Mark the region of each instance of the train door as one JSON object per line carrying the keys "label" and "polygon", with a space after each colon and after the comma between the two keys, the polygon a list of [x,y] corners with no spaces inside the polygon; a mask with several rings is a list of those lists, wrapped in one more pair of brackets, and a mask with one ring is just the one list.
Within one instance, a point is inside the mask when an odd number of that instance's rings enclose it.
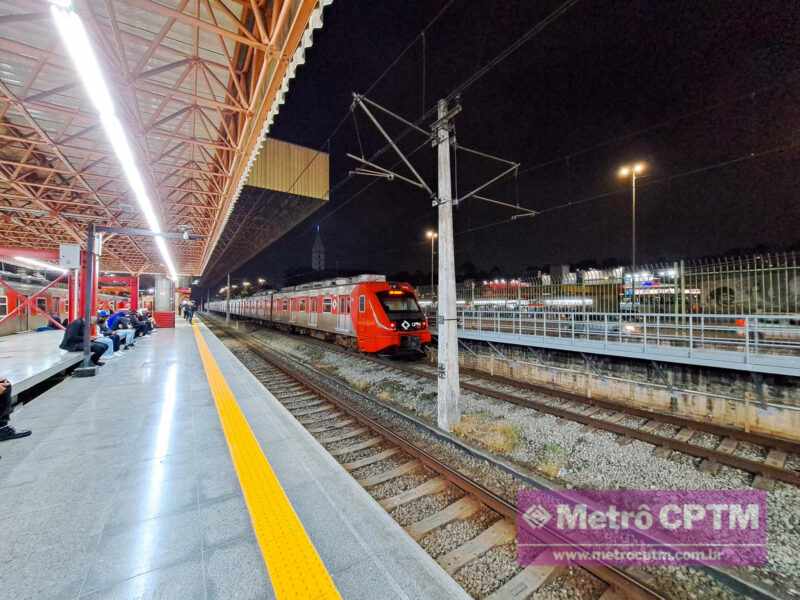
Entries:
{"label": "train door", "polygon": [[41,326],[46,326],[49,322],[46,315],[48,314],[47,307],[47,297],[37,297],[35,301],[37,311],[34,311],[35,318],[33,324],[32,323],[33,328],[37,328]]}
{"label": "train door", "polygon": [[337,325],[336,330],[340,332],[350,332],[351,328],[351,299],[349,295],[340,295],[338,299]]}
{"label": "train door", "polygon": [[29,316],[30,308],[24,303],[28,301],[28,296],[19,294],[17,297],[17,303],[20,307],[18,314],[18,324],[17,331],[26,331],[30,330],[30,314]]}
{"label": "train door", "polygon": [[317,297],[311,297],[309,301],[308,324],[309,327],[316,328],[317,326]]}

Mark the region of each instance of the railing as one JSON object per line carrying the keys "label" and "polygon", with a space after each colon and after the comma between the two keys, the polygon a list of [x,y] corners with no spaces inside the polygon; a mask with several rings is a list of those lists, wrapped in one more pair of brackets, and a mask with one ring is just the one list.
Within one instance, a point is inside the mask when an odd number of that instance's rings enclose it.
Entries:
{"label": "railing", "polygon": [[[458,324],[460,332],[489,332],[513,336],[529,336],[528,340],[538,339],[554,342],[559,346],[579,345],[588,350],[609,350],[622,351],[632,354],[657,355],[677,352],[690,359],[696,354],[725,353],[725,360],[748,364],[766,357],[780,359],[800,359],[800,314],[788,315],[738,315],[692,314],[678,316],[655,313],[640,314],[614,313],[563,313],[547,311],[511,310],[504,311],[463,309],[458,311]],[[737,353],[732,358],[728,353]]]}
{"label": "railing", "polygon": [[[542,273],[515,279],[475,279],[456,284],[457,299],[470,307],[483,307],[497,310],[522,306],[532,310],[571,312],[610,312],[680,314],[781,314],[788,315],[800,313],[800,252],[786,252],[737,257],[725,257],[700,261],[682,261],[639,266],[634,276],[628,266],[602,270],[595,269],[552,275]],[[417,287],[420,301],[434,300],[430,286]],[[631,283],[635,278],[635,291]]]}

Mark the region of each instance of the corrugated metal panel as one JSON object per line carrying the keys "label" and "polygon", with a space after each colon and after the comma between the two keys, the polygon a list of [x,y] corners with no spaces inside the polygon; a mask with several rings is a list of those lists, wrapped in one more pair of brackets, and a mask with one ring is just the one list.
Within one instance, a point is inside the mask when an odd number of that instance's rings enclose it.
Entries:
{"label": "corrugated metal panel", "polygon": [[245,185],[283,192],[322,200],[326,200],[329,189],[329,155],[323,152],[274,139],[268,137],[253,165]]}

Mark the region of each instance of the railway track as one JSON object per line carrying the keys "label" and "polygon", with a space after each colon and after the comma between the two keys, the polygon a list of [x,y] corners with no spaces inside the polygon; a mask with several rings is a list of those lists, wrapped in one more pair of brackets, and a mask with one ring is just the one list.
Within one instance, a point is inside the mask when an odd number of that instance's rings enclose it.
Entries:
{"label": "railway track", "polygon": [[[398,435],[394,430],[381,425],[347,400],[325,389],[347,389],[346,395],[361,399],[364,405],[376,405],[464,452],[490,464],[499,471],[507,473],[529,488],[554,491],[560,488],[547,480],[522,471],[513,463],[489,454],[420,420],[414,416],[354,389],[344,382],[301,361],[281,357],[264,342],[226,327],[215,326],[211,328],[232,336],[257,358],[260,364],[255,369],[247,367],[258,375],[260,368],[267,368],[279,372],[278,379],[271,379],[265,371],[263,381],[267,387],[277,386],[277,393],[273,392],[297,417],[311,421],[304,424],[326,448],[331,444],[356,444],[356,439],[341,440],[329,439],[323,434],[336,431],[347,436],[352,430],[347,427],[366,428],[360,439],[370,445],[354,457],[338,456],[339,460],[357,479],[361,478],[358,469],[381,465],[387,460],[393,460],[392,465],[375,473],[384,473],[411,461],[418,461],[424,475],[417,485],[406,490],[386,505],[426,492],[426,488],[414,489],[427,485],[438,489],[440,477],[453,489],[458,490],[457,499],[469,498],[500,518],[512,523],[516,516],[515,505],[474,479],[443,463],[422,447]],[[587,570],[593,578],[602,582],[605,588],[595,597],[609,600],[622,596],[628,598],[658,598],[671,597],[660,592],[664,584],[651,574],[640,569],[621,570],[615,567],[602,565]],[[789,600],[790,596],[770,582],[766,582],[745,572],[712,566],[700,566],[699,570],[737,597],[771,600]],[[558,571],[538,573],[521,571],[487,597],[491,600],[520,599],[530,596],[529,591],[542,587],[559,575]],[[305,341],[355,357],[364,358],[384,366],[396,367],[395,363],[351,353],[328,343],[304,337]],[[401,523],[417,541],[421,539],[413,523]],[[322,385],[296,372],[299,366],[311,373]],[[371,484],[367,489],[379,501],[386,501],[390,497],[382,497]],[[443,507],[438,512],[446,511],[437,518],[452,522],[453,515]],[[304,415],[297,415],[304,410],[315,411]],[[474,547],[464,549],[476,554]],[[432,514],[422,519],[427,523]],[[314,406],[304,406],[307,400]],[[373,430],[372,421],[379,427]],[[302,389],[308,397],[304,401]],[[363,460],[371,464],[356,463]],[[382,438],[380,443],[372,438]]]}
{"label": "railway track", "polygon": [[[292,414],[386,510],[394,515],[402,508],[426,498],[437,497],[435,509],[419,520],[404,518],[404,528],[418,543],[428,536],[435,536],[453,522],[469,520],[473,526],[469,537],[436,557],[437,562],[452,576],[490,552],[513,545],[516,534],[516,506],[481,483],[443,462],[429,450],[400,435],[341,396],[333,393],[306,375],[298,372],[296,363],[291,363],[257,341],[212,324],[218,335],[231,337],[258,361],[246,366]],[[639,579],[616,567],[601,564],[581,568],[604,586],[597,596],[600,600],[650,600],[667,598]],[[564,567],[531,565],[518,571],[485,597],[491,600],[515,600],[528,597],[565,573]],[[404,485],[396,487],[391,483],[402,479]],[[388,489],[398,493],[387,494]]]}
{"label": "railway track", "polygon": [[[800,471],[786,467],[790,455],[800,455],[800,444],[787,440],[701,422],[676,416],[652,412],[607,401],[590,398],[555,389],[470,370],[462,370],[461,389],[579,423],[587,427],[616,434],[621,445],[637,440],[653,445],[656,456],[667,457],[674,451],[702,460],[697,468],[714,474],[724,465],[753,474],[753,487],[771,490],[776,480],[800,487]],[[368,355],[358,354],[333,344],[304,336],[308,343],[378,365],[387,370],[432,380],[438,378],[435,369],[427,366],[413,366]],[[735,453],[740,446],[761,448],[762,460],[740,456]],[[559,400],[559,404],[529,397],[527,391]],[[639,426],[622,424],[630,418],[643,420]],[[702,437],[707,444],[694,443]]]}
{"label": "railway track", "polygon": [[[779,481],[800,487],[800,472],[785,467],[790,454],[800,454],[800,444],[779,438],[766,436],[674,416],[656,413],[607,401],[593,399],[497,376],[489,376],[473,371],[465,371],[466,379],[460,384],[463,389],[579,423],[591,428],[611,432],[619,436],[618,441],[623,444],[636,440],[652,444],[657,455],[666,458],[673,450],[702,460],[699,469],[715,473],[723,464],[755,475],[751,485],[763,489],[772,489],[774,482]],[[408,374],[436,379],[433,369],[394,366],[381,359],[374,360],[387,368],[396,368]],[[737,448],[741,443],[763,448],[763,461],[736,455]],[[515,390],[527,391],[556,398],[564,402],[557,405],[525,396]],[[702,433],[713,436],[715,445],[709,447],[692,442]],[[630,417],[645,420],[639,427],[620,423]],[[513,390],[505,391],[497,386]]]}

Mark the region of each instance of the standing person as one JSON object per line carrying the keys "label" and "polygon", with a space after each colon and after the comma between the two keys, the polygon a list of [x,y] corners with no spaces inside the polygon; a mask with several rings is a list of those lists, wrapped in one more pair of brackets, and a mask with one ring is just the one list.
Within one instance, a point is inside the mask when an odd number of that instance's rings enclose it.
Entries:
{"label": "standing person", "polygon": [[186,307],[186,312],[188,316],[187,320],[188,320],[189,324],[192,324],[192,321],[195,310],[195,306],[194,303],[189,303]]}
{"label": "standing person", "polygon": [[18,431],[9,425],[10,416],[12,411],[12,385],[6,378],[0,378],[0,441],[22,438],[31,435],[31,430],[22,430]]}

